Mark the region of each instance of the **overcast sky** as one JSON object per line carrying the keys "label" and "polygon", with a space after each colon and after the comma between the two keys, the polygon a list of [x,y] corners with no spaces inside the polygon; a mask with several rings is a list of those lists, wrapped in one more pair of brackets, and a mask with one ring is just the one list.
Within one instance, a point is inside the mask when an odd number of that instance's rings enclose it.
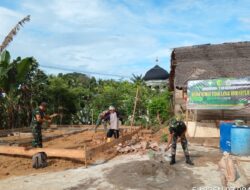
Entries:
{"label": "overcast sky", "polygon": [[[211,43],[218,43],[244,41],[250,41],[250,1],[245,0],[0,0],[0,41],[2,41],[12,27],[27,14],[31,15],[31,21],[24,26],[8,48],[13,58],[17,56],[34,56],[47,73],[54,73],[71,71],[103,73],[130,76],[134,73],[137,74],[144,74],[150,68],[154,66],[156,57],[159,57],[159,65],[169,71],[170,54],[173,47]],[[50,68],[61,68],[61,70]]]}

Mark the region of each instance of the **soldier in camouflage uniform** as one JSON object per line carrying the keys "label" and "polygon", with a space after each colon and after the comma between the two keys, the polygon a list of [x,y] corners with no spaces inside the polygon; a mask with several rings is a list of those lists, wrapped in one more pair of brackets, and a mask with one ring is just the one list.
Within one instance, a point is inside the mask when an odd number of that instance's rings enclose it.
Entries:
{"label": "soldier in camouflage uniform", "polygon": [[47,104],[44,102],[42,102],[38,108],[34,110],[32,118],[31,126],[32,128],[33,138],[32,145],[33,147],[37,147],[41,148],[43,147],[42,142],[42,125],[45,120],[49,121],[51,120],[50,116],[45,115],[46,108]]}
{"label": "soldier in camouflage uniform", "polygon": [[171,160],[170,165],[172,165],[176,163],[175,159],[176,153],[177,143],[179,137],[181,142],[181,143],[186,159],[186,163],[190,165],[194,165],[192,161],[191,162],[190,157],[188,149],[188,143],[185,134],[187,128],[185,124],[182,120],[180,113],[177,117],[171,120],[169,128],[169,138],[168,143],[166,149],[167,150],[171,147]]}

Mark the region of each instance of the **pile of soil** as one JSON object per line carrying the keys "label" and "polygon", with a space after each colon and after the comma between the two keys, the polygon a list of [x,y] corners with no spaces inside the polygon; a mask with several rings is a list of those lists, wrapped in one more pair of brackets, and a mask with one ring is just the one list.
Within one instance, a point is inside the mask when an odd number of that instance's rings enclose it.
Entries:
{"label": "pile of soil", "polygon": [[189,170],[185,169],[180,166],[171,166],[166,162],[160,162],[153,160],[146,161],[137,161],[129,163],[117,165],[107,174],[107,178],[109,182],[119,187],[130,188],[134,188],[150,190],[157,189],[168,189],[175,190],[184,189],[182,190],[188,189],[192,189],[192,187],[196,187],[202,185],[201,181],[197,180]]}

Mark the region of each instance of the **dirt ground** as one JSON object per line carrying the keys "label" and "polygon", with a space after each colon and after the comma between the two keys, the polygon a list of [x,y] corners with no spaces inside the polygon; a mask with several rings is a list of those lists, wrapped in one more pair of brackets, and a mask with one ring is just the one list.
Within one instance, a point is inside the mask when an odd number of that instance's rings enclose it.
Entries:
{"label": "dirt ground", "polygon": [[[66,170],[72,168],[82,167],[85,163],[79,161],[60,159],[48,159],[48,167],[40,169],[33,169],[31,166],[31,158],[16,156],[17,157],[2,155],[0,155],[0,179],[2,179],[14,176],[26,175],[32,173],[41,173],[46,172]],[[64,148],[68,149],[73,148],[78,148],[80,149],[84,147],[84,144],[86,144],[88,148],[94,147],[104,142],[105,132],[99,132],[95,133],[92,131],[87,131],[80,133],[76,134],[65,137],[58,138],[44,143],[44,147],[59,148]],[[105,160],[109,158],[105,153],[99,156]],[[57,131],[57,133],[62,133],[62,131]]]}
{"label": "dirt ground", "polygon": [[[15,176],[26,175],[32,173],[36,174],[37,173],[60,171],[75,168],[81,167],[85,164],[83,162],[61,159],[52,158],[48,159],[48,167],[40,169],[33,169],[31,166],[31,158],[16,156],[17,157],[10,156],[0,155],[0,179],[8,178]],[[91,131],[85,131],[80,133],[58,138],[49,141],[44,143],[44,147],[58,148],[73,149],[83,149],[86,143],[87,148],[91,148],[99,145],[105,142],[105,132],[99,131],[96,133],[90,130]],[[193,156],[198,166],[208,162],[208,161],[212,162],[217,163],[220,157],[219,152],[207,152],[207,156],[203,156],[203,154],[194,149],[191,150],[191,156]],[[108,160],[114,156],[114,152],[104,152],[99,155],[88,163],[91,164],[95,164],[104,162]],[[162,133],[168,133],[164,129],[153,135],[151,134],[143,135],[142,139],[160,142]],[[45,135],[65,134],[65,130],[54,130],[52,131],[45,131],[44,134]],[[21,138],[12,136],[10,137],[5,137],[0,139],[17,140]],[[185,161],[182,156],[180,161]]]}
{"label": "dirt ground", "polygon": [[[185,164],[185,158],[180,143],[177,144],[176,165],[169,166],[170,152],[163,152],[165,145],[161,141],[161,137],[163,133],[169,133],[163,129],[154,134],[143,134],[139,135],[139,139],[160,143],[160,151],[156,152],[149,150],[143,154],[137,153],[131,153],[115,157],[118,153],[113,149],[100,154],[89,161],[89,167],[85,169],[83,161],[79,161],[51,158],[48,159],[48,167],[39,170],[31,168],[31,158],[0,155],[0,189],[6,189],[10,183],[12,189],[34,189],[55,190],[108,189],[116,189],[120,190],[135,189],[151,190],[155,189],[188,190],[194,187],[202,187],[212,185],[216,187],[221,185],[220,178],[220,173],[217,165],[222,156],[222,154],[216,146],[218,139],[210,139],[208,143],[206,139],[197,139],[191,140],[189,147],[190,155],[195,165],[189,166]],[[91,130],[68,135],[45,142],[44,147],[71,149],[83,149],[85,145],[89,148],[93,148],[105,142],[105,135],[104,131],[99,131],[95,133]],[[55,130],[43,132],[46,135],[65,134],[68,130]],[[18,141],[18,137],[4,137],[9,139]],[[210,147],[205,146],[207,143],[214,146]]]}
{"label": "dirt ground", "polygon": [[[209,162],[205,164],[201,162],[201,166],[189,166],[185,164],[183,154],[180,146],[178,146],[177,157],[177,164],[171,167],[168,162],[158,158],[158,156],[154,157],[149,156],[149,154],[141,155],[133,153],[119,156],[109,161],[109,162],[93,166],[89,166],[86,170],[84,167],[62,171],[28,175],[0,180],[0,189],[6,189],[9,185],[11,190],[21,190],[19,189],[28,190],[34,189],[45,190],[80,190],[84,189],[89,190],[100,189],[98,190],[107,189],[115,189],[119,190],[136,189],[141,190],[164,189],[174,189],[189,190],[193,187],[201,187],[209,185],[220,185],[219,172],[215,169],[217,165]],[[215,149],[208,149],[201,147],[196,147],[190,146],[192,155],[201,154],[205,156],[207,152],[212,152],[216,154],[219,151]],[[194,158],[194,163],[196,164],[200,162],[199,157]],[[208,173],[212,174],[214,178],[208,177]],[[192,153],[193,148],[198,151]],[[204,176],[200,176],[202,173]]]}
{"label": "dirt ground", "polygon": [[[26,132],[22,133],[13,133],[15,134],[13,137],[13,134],[5,137],[0,137],[0,143],[4,145],[5,144],[21,146],[25,146],[29,145],[33,138],[32,133],[30,132]],[[71,127],[67,128],[51,129],[53,128],[44,129],[42,132],[44,141],[45,140],[49,140],[55,137],[60,137],[70,135],[73,133],[77,133],[88,129],[86,128],[74,128]]]}
{"label": "dirt ground", "polygon": [[[25,133],[27,134],[26,137],[21,135],[12,136],[2,137],[0,138],[2,142],[3,141],[16,141],[25,140],[32,139],[31,133]],[[68,129],[56,130],[49,129],[47,130],[43,130],[43,136],[45,137],[49,135],[60,135],[65,134],[65,133],[67,130]],[[23,134],[25,134],[24,132]]]}
{"label": "dirt ground", "polygon": [[44,147],[57,148],[65,148],[70,149],[79,148],[84,148],[85,143],[89,149],[90,148],[96,145],[98,145],[104,142],[105,134],[104,132],[99,132],[95,133],[92,131],[84,131],[84,132],[72,135],[65,137],[55,139],[44,143]]}

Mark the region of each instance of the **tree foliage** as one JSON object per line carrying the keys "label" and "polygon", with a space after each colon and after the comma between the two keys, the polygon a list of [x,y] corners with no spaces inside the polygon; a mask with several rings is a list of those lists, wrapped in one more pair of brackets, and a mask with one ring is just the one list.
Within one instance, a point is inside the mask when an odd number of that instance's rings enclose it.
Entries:
{"label": "tree foliage", "polygon": [[[31,57],[29,57],[22,59],[19,57],[12,61],[10,55],[8,51],[3,51],[0,56],[0,90],[1,94],[0,99],[1,115],[0,115],[2,123],[2,127],[7,127],[11,128],[16,127],[25,120],[27,126],[29,122],[32,108],[30,102],[31,101],[27,101],[29,95],[28,91],[29,91],[28,85],[29,77],[33,71],[38,65],[35,59]],[[26,115],[27,117],[23,116]]]}
{"label": "tree foliage", "polygon": [[[169,118],[169,94],[166,89],[163,92],[150,89],[144,83],[141,76],[134,76],[132,82],[128,81],[106,80],[101,79],[97,80],[93,77],[89,77],[84,74],[78,73],[73,73],[53,75],[46,75],[43,71],[39,69],[38,64],[35,59],[31,57],[22,59],[19,57],[12,61],[9,52],[5,51],[1,54],[0,71],[0,122],[0,126],[5,128],[16,127],[23,127],[28,126],[31,119],[32,111],[42,100],[48,102],[48,113],[59,113],[59,117],[53,121],[58,124],[89,124],[94,123],[100,112],[107,109],[111,105],[115,106],[119,112],[125,124],[130,124],[130,120],[133,113],[136,91],[138,87],[139,93],[135,115],[135,124],[142,125],[147,125],[162,124]],[[5,98],[2,94],[6,94]]]}

